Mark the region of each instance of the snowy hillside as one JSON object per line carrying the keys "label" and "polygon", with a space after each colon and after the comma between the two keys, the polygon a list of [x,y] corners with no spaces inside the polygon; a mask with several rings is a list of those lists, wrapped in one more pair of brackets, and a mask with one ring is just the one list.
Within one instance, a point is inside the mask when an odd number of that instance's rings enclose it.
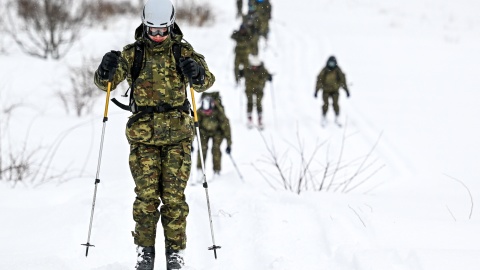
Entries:
{"label": "snowy hillside", "polygon": [[[242,87],[235,87],[233,72],[233,41],[229,36],[239,25],[234,1],[210,0],[216,15],[216,24],[205,28],[181,26],[186,38],[204,56],[217,80],[211,90],[220,91],[232,128],[232,155],[243,177],[242,181],[227,154],[223,155],[221,176],[214,178],[210,153],[206,161],[216,243],[221,246],[216,261],[207,247],[212,246],[204,188],[194,184],[199,174],[194,170],[186,194],[190,209],[188,220],[186,262],[190,269],[207,270],[321,270],[475,270],[480,269],[480,211],[477,206],[480,192],[480,122],[477,118],[480,113],[480,49],[480,2],[468,0],[448,1],[419,0],[393,1],[366,0],[358,1],[341,0],[272,1],[271,35],[267,43],[261,42],[260,55],[269,71],[274,74],[273,83],[266,86],[264,100],[265,131],[260,132],[246,128],[246,98]],[[57,171],[69,168],[66,179],[37,185],[0,182],[0,269],[55,270],[125,270],[134,268],[136,255],[130,231],[134,229],[131,208],[135,195],[128,165],[128,145],[123,133],[128,114],[111,104],[106,131],[91,243],[95,245],[86,259],[84,244],[87,237],[105,100],[101,94],[91,113],[80,118],[67,113],[55,93],[71,87],[67,69],[90,57],[100,60],[105,52],[119,49],[133,41],[133,33],[140,19],[125,18],[87,32],[65,58],[59,61],[44,61],[26,56],[12,46],[8,55],[0,55],[0,105],[23,104],[13,111],[7,129],[0,132],[9,135],[9,142],[2,141],[2,147],[55,145],[56,156],[43,164]],[[329,112],[330,126],[320,127],[321,100],[313,97],[316,77],[332,53],[346,74],[351,93],[349,100],[342,90],[340,98],[342,129],[332,124],[333,112]],[[301,160],[296,149],[301,148],[307,158],[313,155],[317,145],[321,145],[312,162],[309,189],[297,194],[264,179],[276,172],[268,159],[268,147],[274,147],[294,178],[301,169]],[[327,165],[335,167],[340,159],[343,169],[335,176],[337,181],[329,192],[316,190]],[[346,194],[335,186],[360,171],[351,186],[360,185]],[[158,255],[155,269],[163,269],[164,259]],[[121,99],[122,91],[114,91],[112,96]],[[157,243],[163,243],[163,236],[158,234]],[[7,114],[1,113],[3,124]]]}

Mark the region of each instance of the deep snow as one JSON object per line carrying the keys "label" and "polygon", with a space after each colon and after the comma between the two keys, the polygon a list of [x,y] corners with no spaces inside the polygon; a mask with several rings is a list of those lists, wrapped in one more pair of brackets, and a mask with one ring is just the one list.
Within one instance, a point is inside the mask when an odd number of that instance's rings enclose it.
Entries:
{"label": "deep snow", "polygon": [[[233,77],[233,41],[228,37],[240,22],[235,19],[235,2],[211,0],[217,19],[214,25],[204,28],[182,26],[186,38],[206,59],[217,80],[212,90],[220,90],[232,127],[233,139],[232,154],[245,180],[239,178],[228,156],[224,154],[222,176],[212,179],[211,160],[207,157],[207,170],[216,242],[221,247],[216,261],[207,247],[212,246],[204,192],[200,185],[190,185],[186,192],[191,211],[188,218],[186,262],[192,269],[277,269],[336,269],[381,270],[390,269],[475,270],[480,268],[480,210],[470,202],[469,191],[475,204],[479,193],[480,137],[478,75],[480,56],[480,20],[477,15],[480,4],[474,1],[350,1],[305,0],[301,2],[274,1],[270,41],[261,44],[261,56],[269,70],[275,74],[272,86],[267,84],[264,100],[266,129],[262,133],[270,145],[292,162],[293,174],[299,171],[295,149],[299,133],[307,156],[311,154],[316,143],[325,143],[317,155],[311,169],[319,180],[327,162],[335,163],[342,153],[342,163],[354,162],[337,176],[339,181],[353,174],[367,154],[373,149],[368,161],[378,160],[361,178],[365,178],[377,168],[385,166],[351,193],[306,191],[299,195],[280,188],[273,190],[254,167],[272,173],[271,166],[263,162],[268,154],[259,131],[246,129],[246,100],[242,89],[235,87]],[[0,55],[1,106],[20,102],[24,105],[14,111],[8,127],[9,141],[2,141],[2,150],[9,142],[19,147],[27,140],[29,146],[59,144],[52,166],[54,170],[70,169],[66,181],[54,181],[40,185],[0,183],[0,241],[0,269],[90,269],[103,270],[134,269],[135,249],[130,233],[134,225],[131,215],[131,206],[134,200],[133,183],[128,168],[128,146],[123,134],[127,114],[111,105],[107,126],[91,244],[95,245],[86,259],[84,253],[91,207],[105,98],[100,96],[92,113],[80,118],[65,112],[54,92],[69,88],[68,66],[79,65],[85,56],[99,59],[106,52],[132,42],[138,19],[123,18],[109,23],[110,27],[90,30],[63,60],[44,61],[28,57],[12,46],[8,55]],[[320,127],[320,101],[313,98],[316,77],[330,54],[335,54],[350,83],[351,96],[348,100],[342,91],[340,101],[344,129],[331,125],[324,129]],[[160,255],[155,269],[161,269],[164,264]],[[64,139],[61,132],[76,127]],[[198,177],[194,170],[191,183]],[[120,90],[112,94],[119,99]],[[157,242],[162,243],[162,235],[158,235]]]}

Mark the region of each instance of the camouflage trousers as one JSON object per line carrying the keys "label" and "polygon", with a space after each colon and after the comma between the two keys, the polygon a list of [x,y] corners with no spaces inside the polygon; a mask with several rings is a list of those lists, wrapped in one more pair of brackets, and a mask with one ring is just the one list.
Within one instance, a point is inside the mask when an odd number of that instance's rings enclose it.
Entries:
{"label": "camouflage trousers", "polygon": [[338,116],[340,111],[339,104],[338,106],[339,93],[338,91],[334,92],[327,92],[323,91],[322,94],[323,101],[322,112],[324,116],[326,115],[329,107],[329,99],[331,98],[334,111],[336,116]]}
{"label": "camouflage trousers", "polygon": [[[216,173],[221,171],[221,161],[222,153],[220,147],[224,139],[224,136],[220,134],[216,133],[209,134],[209,133],[204,131],[200,131],[201,137],[200,135],[201,140],[203,156],[203,160],[205,161],[206,159],[208,148],[208,144],[210,139],[212,139],[212,147],[211,152],[212,150],[213,164],[213,169]],[[197,161],[197,169],[201,169],[200,153],[198,150]]]}
{"label": "camouflage trousers", "polygon": [[247,113],[251,113],[253,111],[253,107],[254,101],[253,103],[254,95],[256,100],[255,106],[256,104],[257,113],[260,115],[263,111],[262,103],[263,95],[263,89],[257,88],[253,88],[247,87],[246,89],[247,103]]}
{"label": "camouflage trousers", "polygon": [[251,36],[251,43],[250,50],[250,54],[254,55],[258,55],[258,45],[260,36],[259,34],[255,34]]}
{"label": "camouflage trousers", "polygon": [[237,84],[240,78],[240,66],[241,64],[243,68],[245,68],[249,65],[248,58],[249,51],[245,52],[241,52],[243,53],[238,52],[235,54],[234,65],[234,74]]}
{"label": "camouflage trousers", "polygon": [[262,36],[267,39],[268,38],[269,30],[269,19],[267,18],[262,18],[260,19],[259,28],[259,35]]}
{"label": "camouflage trousers", "polygon": [[[129,159],[130,169],[136,185],[135,189],[136,197],[133,206],[133,218],[136,223],[135,230],[133,234],[135,244],[142,246],[154,246],[158,221],[161,216],[161,222],[163,226],[166,249],[180,250],[186,248],[186,218],[189,212],[189,208],[184,193],[190,173],[191,165],[191,140],[187,139],[174,144],[169,144],[161,146],[150,145],[139,143],[132,143]],[[158,209],[161,203],[160,212]]]}

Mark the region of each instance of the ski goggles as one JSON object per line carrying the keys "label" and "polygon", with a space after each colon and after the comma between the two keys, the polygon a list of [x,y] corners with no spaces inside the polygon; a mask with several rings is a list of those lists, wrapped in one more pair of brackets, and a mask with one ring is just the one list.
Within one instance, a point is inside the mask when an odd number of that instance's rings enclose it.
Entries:
{"label": "ski goggles", "polygon": [[147,25],[147,34],[151,36],[155,36],[159,35],[159,36],[163,37],[168,35],[170,31],[169,32],[169,27],[148,27]]}

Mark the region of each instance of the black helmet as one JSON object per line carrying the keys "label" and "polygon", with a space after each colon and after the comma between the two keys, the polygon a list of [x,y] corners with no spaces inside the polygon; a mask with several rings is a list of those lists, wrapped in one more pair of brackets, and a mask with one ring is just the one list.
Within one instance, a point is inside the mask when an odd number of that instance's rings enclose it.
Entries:
{"label": "black helmet", "polygon": [[330,56],[327,61],[326,66],[330,69],[334,69],[337,65],[337,61],[335,57],[334,56]]}

